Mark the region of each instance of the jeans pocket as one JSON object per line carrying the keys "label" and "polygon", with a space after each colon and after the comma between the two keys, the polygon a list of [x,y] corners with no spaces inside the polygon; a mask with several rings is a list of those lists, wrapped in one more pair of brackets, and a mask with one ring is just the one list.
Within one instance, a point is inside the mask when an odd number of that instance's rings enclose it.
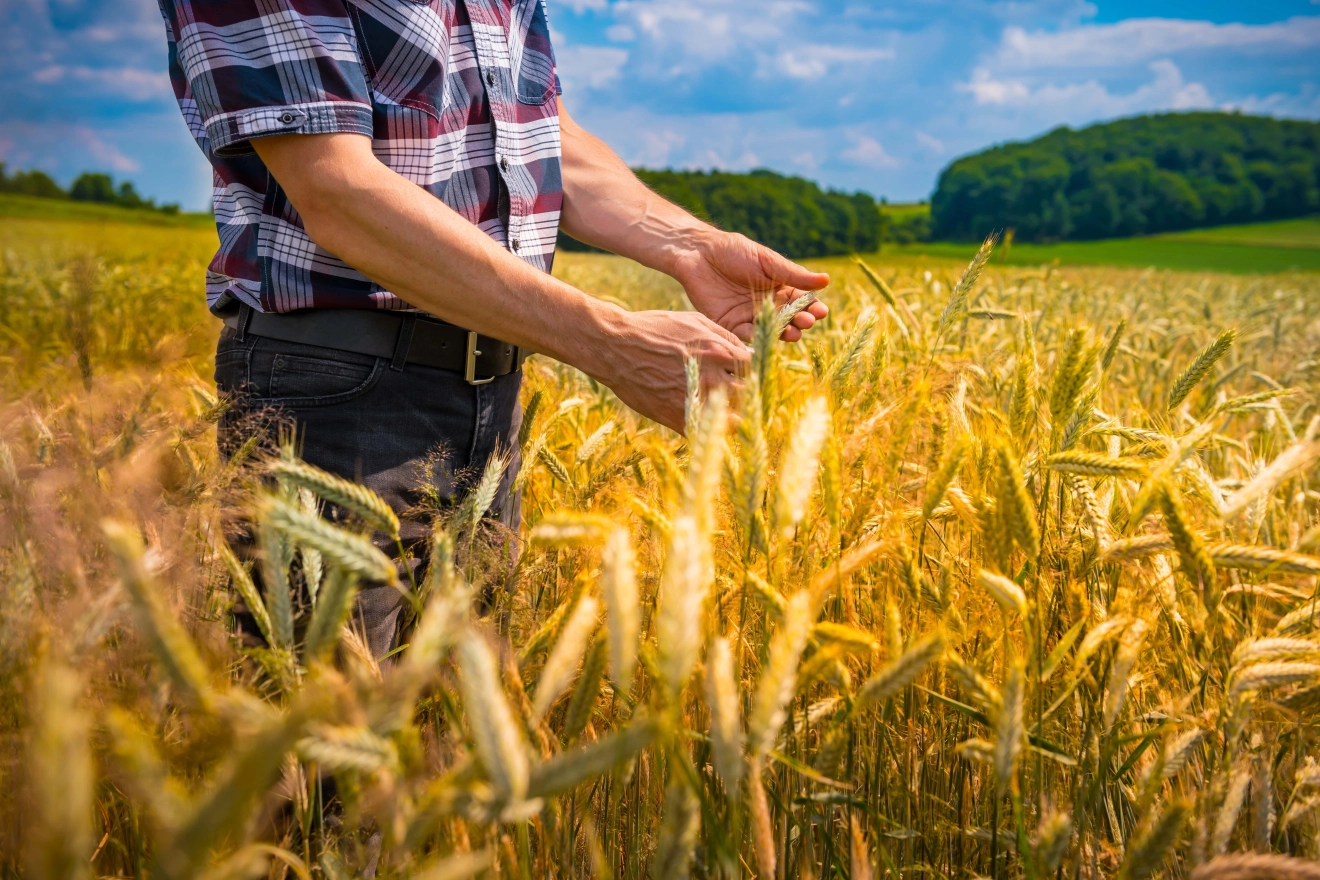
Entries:
{"label": "jeans pocket", "polygon": [[232,395],[246,392],[249,384],[249,346],[235,341],[234,337],[222,337],[218,345],[215,360],[214,378],[218,391],[223,395]]}
{"label": "jeans pocket", "polygon": [[254,395],[268,404],[294,407],[331,405],[355,399],[370,390],[377,382],[386,362],[382,359],[319,347],[261,339],[252,351],[249,366],[251,389]]}

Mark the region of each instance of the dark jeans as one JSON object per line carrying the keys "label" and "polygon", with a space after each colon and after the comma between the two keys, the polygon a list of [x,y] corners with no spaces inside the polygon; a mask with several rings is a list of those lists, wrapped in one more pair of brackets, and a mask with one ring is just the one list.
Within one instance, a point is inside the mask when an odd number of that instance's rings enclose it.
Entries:
{"label": "dark jeans", "polygon": [[[491,454],[513,448],[513,456],[488,516],[517,531],[521,503],[510,487],[519,466],[516,441],[522,416],[519,400],[521,370],[480,386],[469,385],[460,373],[407,363],[402,370],[393,370],[390,360],[250,335],[240,340],[234,330],[226,328],[217,347],[215,378],[219,392],[233,402],[218,430],[221,451],[230,455],[252,432],[280,424],[293,426],[302,458],[319,468],[359,482],[375,491],[401,516],[403,540],[413,556],[425,559],[424,545],[437,499],[445,506],[454,504],[477,479]],[[405,601],[394,587],[364,583],[355,610],[372,652],[379,657],[392,650]],[[378,546],[395,558],[398,554],[393,541],[378,535]]]}

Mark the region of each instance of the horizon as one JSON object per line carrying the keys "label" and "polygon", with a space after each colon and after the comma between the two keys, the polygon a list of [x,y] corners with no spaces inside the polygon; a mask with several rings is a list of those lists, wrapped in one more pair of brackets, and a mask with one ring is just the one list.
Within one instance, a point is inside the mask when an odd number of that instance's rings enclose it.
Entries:
{"label": "horizon", "polygon": [[[1145,117],[1190,115],[1206,113],[1293,122],[1320,124],[1319,120],[1246,113],[1234,110],[1177,110],[1140,113],[1097,121],[1077,126],[1062,124],[1028,137],[999,141],[949,159],[939,173],[960,160],[1002,147],[1030,143],[1044,138],[1058,131],[1072,131],[1077,132],[1126,120]],[[739,170],[713,166],[708,168],[667,166],[655,167],[632,165],[633,170],[684,172],[698,174],[753,174],[757,172],[770,172],[781,176],[802,179],[817,185],[821,190],[846,194],[859,193],[870,195],[877,203],[895,207],[928,204],[937,187],[938,176],[929,193],[914,198],[898,200],[863,189],[852,189],[833,187],[808,175],[764,166],[760,166]],[[133,181],[130,177],[117,177],[112,173],[91,168],[71,175],[68,183],[53,178],[63,189],[68,190],[74,180],[85,174],[109,174],[114,184]],[[4,159],[0,157],[0,168],[7,174],[42,169],[34,168],[9,167]],[[210,205],[202,208],[179,207],[182,214],[212,214]],[[159,208],[173,203],[156,201]]]}
{"label": "horizon", "polygon": [[[611,144],[632,167],[745,172],[760,167],[846,192],[863,191],[897,205],[929,199],[939,172],[957,158],[1007,143],[1030,141],[1062,126],[1077,129],[1134,115],[1216,109],[1311,122],[1320,115],[1320,0],[1270,0],[1244,8],[1232,2],[1027,0],[1009,3],[937,2],[916,8],[856,2],[834,7],[811,0],[772,0],[753,20],[732,0],[547,0],[566,107],[584,126]],[[209,168],[184,128],[164,72],[164,27],[152,0],[46,0],[27,4],[7,4],[0,74],[8,86],[0,96],[0,159],[12,170],[37,168],[66,187],[81,171],[107,172],[160,203],[177,202],[189,212],[208,208]]]}

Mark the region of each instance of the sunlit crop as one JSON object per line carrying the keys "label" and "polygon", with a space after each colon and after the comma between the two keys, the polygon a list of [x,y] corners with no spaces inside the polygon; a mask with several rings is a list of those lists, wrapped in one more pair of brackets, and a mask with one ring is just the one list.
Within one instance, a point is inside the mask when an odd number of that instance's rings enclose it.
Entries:
{"label": "sunlit crop", "polygon": [[[830,319],[799,345],[775,341],[785,315],[762,312],[751,370],[737,399],[692,397],[686,440],[640,420],[589,379],[542,358],[529,361],[517,478],[525,503],[522,535],[510,536],[482,518],[505,460],[468,475],[464,502],[422,511],[433,539],[404,551],[429,561],[418,583],[402,579],[371,539],[398,535],[398,519],[371,492],[302,464],[278,431],[221,460],[211,427],[224,407],[205,376],[210,329],[194,297],[202,256],[186,248],[156,265],[121,241],[14,250],[12,230],[0,277],[6,399],[0,433],[0,864],[20,876],[287,877],[685,877],[1320,877],[1320,792],[1320,496],[1311,484],[1320,455],[1320,284],[1314,276],[1247,277],[998,267],[985,249],[971,265],[834,261]],[[384,580],[409,594],[412,610],[401,652],[377,662],[351,625],[355,590]],[[595,293],[647,307],[675,302],[672,289],[610,257],[567,255],[558,271]],[[229,612],[237,601],[252,614],[266,644],[235,639]]]}

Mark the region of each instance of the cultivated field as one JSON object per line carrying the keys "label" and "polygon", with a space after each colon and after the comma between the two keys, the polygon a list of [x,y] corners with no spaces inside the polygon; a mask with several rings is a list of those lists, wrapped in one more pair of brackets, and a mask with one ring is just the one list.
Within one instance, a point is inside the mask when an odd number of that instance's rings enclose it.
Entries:
{"label": "cultivated field", "polygon": [[[519,479],[525,498],[522,546],[481,521],[500,462],[475,475],[460,507],[417,512],[435,525],[424,582],[398,584],[416,599],[406,650],[377,665],[344,619],[358,583],[396,577],[367,537],[391,535],[399,524],[371,495],[299,464],[274,436],[220,461],[211,427],[222,410],[207,379],[215,331],[197,289],[212,237],[206,230],[0,217],[0,792],[0,871],[23,877],[466,877],[486,868],[507,877],[1071,877],[1317,878],[1320,852],[1320,603],[1320,496],[1312,482],[1320,452],[1320,278],[989,266],[977,282],[961,263],[912,257],[861,267],[830,260],[832,318],[803,345],[774,343],[776,315],[765,314],[742,400],[692,401],[689,441],[640,422],[591,381],[543,359],[530,360]],[[556,271],[591,292],[641,306],[677,304],[674,285],[613,258],[564,254]],[[235,505],[255,519],[269,593],[261,598],[231,546]],[[242,647],[229,637],[229,609],[242,598],[270,647]],[[348,514],[336,527],[314,515],[327,502]]]}

